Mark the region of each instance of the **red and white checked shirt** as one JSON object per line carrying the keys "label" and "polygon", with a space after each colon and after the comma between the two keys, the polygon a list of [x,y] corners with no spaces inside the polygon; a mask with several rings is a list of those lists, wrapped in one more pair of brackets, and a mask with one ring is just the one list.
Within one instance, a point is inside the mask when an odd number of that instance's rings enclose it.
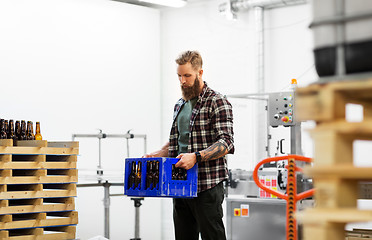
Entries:
{"label": "red and white checked shirt", "polygon": [[[208,87],[205,81],[203,89],[199,96],[191,115],[190,124],[190,135],[189,139],[188,152],[191,153],[198,151],[202,151],[218,141],[219,142],[225,145],[229,153],[234,154],[233,125],[233,119],[232,106],[224,96]],[[213,187],[228,177],[228,171],[227,169],[226,156],[218,159],[205,161],[198,163],[198,192],[204,191]],[[181,108],[185,102],[185,100],[179,99],[174,108],[173,122],[170,134],[169,142],[170,142],[168,157],[176,157],[178,154],[178,129],[176,119]]]}

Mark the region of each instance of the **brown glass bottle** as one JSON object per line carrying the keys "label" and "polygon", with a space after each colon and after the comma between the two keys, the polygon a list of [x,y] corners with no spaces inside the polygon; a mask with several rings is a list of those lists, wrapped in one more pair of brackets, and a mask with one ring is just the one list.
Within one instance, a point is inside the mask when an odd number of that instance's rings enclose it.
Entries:
{"label": "brown glass bottle", "polygon": [[33,125],[31,121],[28,121],[27,124],[26,134],[27,140],[34,140],[33,129]]}
{"label": "brown glass bottle", "polygon": [[178,174],[177,176],[177,180],[182,180],[182,173],[183,173],[181,168],[177,168]]}
{"label": "brown glass bottle", "polygon": [[18,141],[20,139],[21,131],[20,121],[18,119],[15,124],[15,134],[17,138]]}
{"label": "brown glass bottle", "polygon": [[8,132],[9,134],[9,124],[8,120],[4,120],[4,131],[5,131],[7,135],[7,139],[9,139]]}
{"label": "brown glass bottle", "polygon": [[33,126],[33,122],[31,120],[30,123],[30,131],[31,139],[29,140],[35,140],[34,132],[33,128],[34,130]]}
{"label": "brown glass bottle", "polygon": [[9,139],[13,139],[13,141],[17,140],[17,139],[14,128],[14,120],[12,119],[10,120],[9,121],[9,128],[8,137]]}
{"label": "brown glass bottle", "polygon": [[150,188],[151,186],[152,180],[153,182],[153,178],[152,171],[153,173],[152,166],[152,161],[147,161],[147,168],[146,173],[147,171],[146,178],[146,189]]}
{"label": "brown glass bottle", "polygon": [[178,176],[178,180],[186,180],[186,174],[187,176],[186,169],[180,168],[178,168],[178,174],[177,178]]}
{"label": "brown glass bottle", "polygon": [[184,173],[183,176],[183,180],[187,180],[187,170],[185,169],[183,169]]}
{"label": "brown glass bottle", "polygon": [[42,137],[40,129],[40,122],[36,122],[36,129],[35,136],[35,140],[42,140]]}
{"label": "brown glass bottle", "polygon": [[159,163],[160,162],[156,161],[154,163],[155,167],[154,165],[153,184],[153,188],[156,188],[159,181]]}
{"label": "brown glass bottle", "polygon": [[128,189],[129,189],[133,187],[133,184],[135,184],[136,174],[136,163],[137,162],[133,161],[131,167],[131,171],[128,178],[128,187],[127,185]]}
{"label": "brown glass bottle", "polygon": [[0,139],[7,139],[7,134],[5,130],[5,121],[4,119],[0,119]]}
{"label": "brown glass bottle", "polygon": [[135,181],[135,188],[137,188],[141,189],[141,182],[142,172],[141,174],[142,170],[142,163],[143,162],[139,161],[137,167],[137,169]]}
{"label": "brown glass bottle", "polygon": [[177,169],[173,163],[172,166],[172,180],[177,180],[178,178],[178,173]]}
{"label": "brown glass bottle", "polygon": [[25,120],[22,120],[21,123],[21,127],[20,131],[19,140],[27,140],[26,131],[26,124]]}

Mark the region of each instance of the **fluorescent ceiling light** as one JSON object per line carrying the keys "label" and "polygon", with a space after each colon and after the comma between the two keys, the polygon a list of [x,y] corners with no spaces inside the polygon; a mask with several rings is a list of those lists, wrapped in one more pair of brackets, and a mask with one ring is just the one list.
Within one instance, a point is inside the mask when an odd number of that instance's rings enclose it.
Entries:
{"label": "fluorescent ceiling light", "polygon": [[161,5],[165,6],[178,8],[183,7],[186,5],[186,1],[182,0],[138,0],[141,2],[145,2],[155,4]]}

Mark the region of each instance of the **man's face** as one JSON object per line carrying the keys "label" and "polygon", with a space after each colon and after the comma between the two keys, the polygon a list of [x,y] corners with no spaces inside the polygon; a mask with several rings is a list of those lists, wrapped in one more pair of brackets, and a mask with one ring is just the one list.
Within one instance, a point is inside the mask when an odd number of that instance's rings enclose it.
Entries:
{"label": "man's face", "polygon": [[192,67],[191,63],[187,63],[183,65],[178,65],[177,72],[180,83],[182,93],[183,97],[186,101],[198,96],[200,94],[201,90],[200,85],[199,72],[194,70]]}

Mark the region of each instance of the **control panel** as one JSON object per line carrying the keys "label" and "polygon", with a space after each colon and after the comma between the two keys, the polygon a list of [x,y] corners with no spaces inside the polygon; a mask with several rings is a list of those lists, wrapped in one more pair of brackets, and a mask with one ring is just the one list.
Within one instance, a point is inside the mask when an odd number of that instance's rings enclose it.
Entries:
{"label": "control panel", "polygon": [[268,106],[268,117],[270,126],[275,127],[277,127],[281,125],[286,126],[294,126],[295,124],[294,113],[294,92],[280,92],[276,93],[270,93],[269,95]]}

